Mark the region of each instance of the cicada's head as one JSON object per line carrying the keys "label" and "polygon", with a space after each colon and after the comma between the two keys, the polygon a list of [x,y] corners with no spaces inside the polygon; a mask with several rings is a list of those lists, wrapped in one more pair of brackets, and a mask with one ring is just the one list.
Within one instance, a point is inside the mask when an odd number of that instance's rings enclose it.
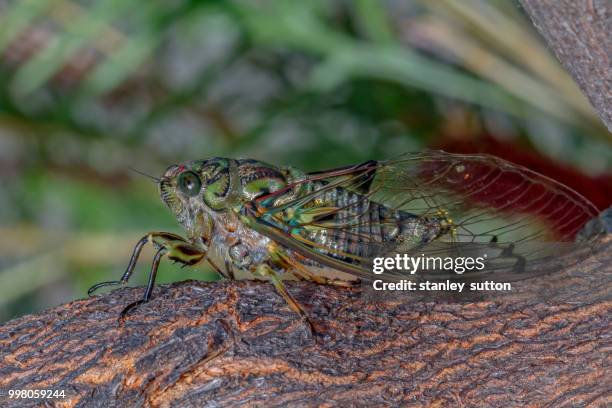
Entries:
{"label": "cicada's head", "polygon": [[164,172],[159,184],[161,198],[184,226],[192,222],[194,217],[201,213],[205,215],[224,210],[228,206],[229,198],[232,194],[231,188],[230,159],[218,158],[205,160],[193,161],[171,166]]}

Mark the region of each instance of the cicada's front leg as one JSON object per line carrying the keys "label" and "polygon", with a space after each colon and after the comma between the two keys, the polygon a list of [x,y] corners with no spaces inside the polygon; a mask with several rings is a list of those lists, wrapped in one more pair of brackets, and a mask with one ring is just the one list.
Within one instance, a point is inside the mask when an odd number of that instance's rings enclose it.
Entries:
{"label": "cicada's front leg", "polygon": [[151,243],[158,249],[154,257],[145,292],[143,298],[125,307],[121,313],[121,320],[132,309],[137,306],[148,301],[150,298],[154,287],[156,275],[161,258],[165,255],[170,259],[180,263],[186,266],[194,265],[202,261],[206,256],[206,249],[197,246],[187,241],[178,235],[166,232],[151,232],[139,240],[134,249],[130,260],[126,270],[120,280],[103,282],[96,284],[87,291],[90,296],[101,287],[127,284],[132,274],[143,247],[147,243]]}

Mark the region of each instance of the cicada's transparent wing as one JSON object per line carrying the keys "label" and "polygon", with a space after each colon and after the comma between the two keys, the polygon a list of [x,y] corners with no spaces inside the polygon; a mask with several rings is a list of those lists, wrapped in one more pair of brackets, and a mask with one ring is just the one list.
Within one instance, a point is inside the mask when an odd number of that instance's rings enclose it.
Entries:
{"label": "cicada's transparent wing", "polygon": [[[313,173],[281,190],[256,199],[248,213],[249,224],[262,233],[318,263],[366,278],[372,278],[373,259],[406,254],[412,257],[476,257],[484,255],[487,259],[485,270],[458,276],[456,272],[446,273],[440,268],[418,273],[420,278],[475,278],[492,273],[505,279],[519,279],[530,270],[536,270],[539,263],[572,247],[576,232],[590,219],[596,216],[597,210],[590,202],[569,188],[542,175],[492,156],[480,155],[458,155],[435,151],[409,154],[384,162],[370,162],[324,172]],[[403,279],[406,273],[398,273]]]}
{"label": "cicada's transparent wing", "polygon": [[484,155],[462,155],[434,151],[410,155],[382,166],[378,173],[383,187],[379,189],[382,200],[388,201],[395,192],[403,191],[406,183],[414,183],[414,190],[421,190],[422,204],[415,198],[400,204],[404,209],[421,213],[434,212],[442,208],[450,211],[463,241],[482,242],[494,237],[500,242],[516,242],[524,240],[542,240],[556,242],[574,241],[577,231],[589,220],[597,216],[597,208],[586,199],[571,189],[541,174],[492,156]]}
{"label": "cicada's transparent wing", "polygon": [[[447,215],[453,226],[451,233],[445,234],[425,248],[424,255],[447,251],[458,256],[488,255],[486,269],[481,275],[494,272],[497,278],[508,280],[519,279],[535,273],[547,273],[551,267],[556,270],[554,260],[576,248],[575,237],[578,230],[589,220],[597,215],[597,209],[586,199],[571,189],[545,176],[495,157],[483,155],[457,155],[440,152],[427,152],[419,154],[406,156],[382,166],[371,188],[373,201],[380,200],[393,208],[430,217],[441,212]],[[403,198],[403,193],[408,185],[412,185],[413,194]],[[465,274],[464,278],[474,277],[479,274]]]}

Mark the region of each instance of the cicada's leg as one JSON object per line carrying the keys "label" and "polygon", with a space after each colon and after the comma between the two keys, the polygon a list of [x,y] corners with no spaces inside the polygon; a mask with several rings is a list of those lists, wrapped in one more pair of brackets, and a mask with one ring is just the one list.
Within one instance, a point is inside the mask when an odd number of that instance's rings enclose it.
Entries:
{"label": "cicada's leg", "polygon": [[[516,258],[516,263],[513,268],[513,272],[525,272],[527,261],[525,257],[519,254],[514,252],[515,244],[511,243],[507,246],[498,245],[498,239],[497,235],[493,235],[488,245],[491,248],[502,250],[500,257],[509,258]],[[459,242],[457,230],[458,226],[454,222],[450,215],[449,211],[441,207],[437,212],[437,216],[441,218],[443,227],[451,236],[453,242]],[[457,254],[458,257],[461,254]]]}
{"label": "cicada's leg", "polygon": [[272,269],[269,265],[265,264],[259,264],[255,270],[255,274],[261,277],[269,277],[278,293],[283,297],[292,310],[293,310],[297,313],[303,318],[307,320],[307,315],[297,301],[290,295],[282,281]]}
{"label": "cicada's leg", "polygon": [[503,246],[498,244],[497,236],[494,236],[491,240],[489,244],[490,248],[501,249],[502,253],[498,257],[509,258],[516,258],[516,263],[513,268],[513,272],[520,273],[525,272],[527,264],[526,258],[520,254],[514,252],[515,244],[511,243],[507,246]]}
{"label": "cicada's leg", "polygon": [[92,296],[95,291],[102,287],[109,286],[121,285],[127,283],[135,267],[138,258],[144,246],[149,240],[149,234],[139,240],[134,249],[128,265],[125,271],[120,280],[116,281],[109,281],[101,282],[92,286],[88,290],[88,295]]}
{"label": "cicada's leg", "polygon": [[225,268],[224,270],[217,266],[210,258],[206,258],[208,262],[218,274],[226,279],[235,280],[235,277],[231,263],[230,263],[226,260],[224,266],[225,264]]}
{"label": "cicada's leg", "polygon": [[129,281],[141,252],[145,244],[149,242],[153,244],[158,250],[154,258],[145,293],[141,300],[130,305],[123,310],[122,317],[131,309],[139,304],[147,302],[151,296],[159,263],[163,255],[167,255],[169,259],[181,263],[186,266],[196,264],[202,261],[206,255],[206,250],[198,247],[190,243],[181,237],[175,234],[164,232],[152,232],[140,239],[136,245],[127,268],[120,280],[103,282],[96,284],[87,291],[90,296],[98,289],[105,286],[124,285]]}
{"label": "cicada's leg", "polygon": [[[280,251],[276,251],[276,256],[281,259],[295,277],[299,279],[308,281],[324,285],[331,285],[343,287],[354,287],[360,284],[360,280],[353,280],[333,279],[318,275],[310,271],[299,262],[289,257],[284,252],[279,250]],[[299,257],[301,255],[295,254]]]}
{"label": "cicada's leg", "polygon": [[230,280],[235,280],[235,274],[233,266],[231,262],[227,259],[225,261],[225,269],[227,274],[227,278],[232,279]]}
{"label": "cicada's leg", "polygon": [[315,280],[313,276],[310,276],[301,272],[302,271],[291,270],[291,272],[297,280],[302,281],[314,282],[315,283],[324,284],[324,282],[318,279]]}
{"label": "cicada's leg", "polygon": [[124,308],[120,314],[120,320],[123,320],[129,311],[141,304],[148,302],[151,296],[154,286],[156,276],[159,265],[161,258],[164,254],[166,252],[165,248],[160,248],[156,253],[154,257],[151,269],[149,276],[147,286],[143,298],[130,304]]}
{"label": "cicada's leg", "polygon": [[323,276],[317,275],[307,269],[296,263],[293,266],[291,273],[299,279],[305,280],[319,284],[326,285],[330,285],[342,287],[354,287],[360,284],[360,280],[350,280],[336,279],[328,278]]}
{"label": "cicada's leg", "polygon": [[327,285],[338,286],[344,288],[353,288],[360,285],[361,281],[357,280],[332,279],[322,276],[318,276],[310,273],[308,274],[304,274],[303,271],[298,272],[292,271],[295,274],[301,274],[301,276],[312,282],[318,283],[322,285]]}

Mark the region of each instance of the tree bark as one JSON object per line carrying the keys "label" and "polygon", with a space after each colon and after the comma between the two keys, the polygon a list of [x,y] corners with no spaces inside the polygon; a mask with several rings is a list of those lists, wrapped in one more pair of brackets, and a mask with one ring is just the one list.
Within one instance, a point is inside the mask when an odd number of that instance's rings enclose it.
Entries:
{"label": "tree bark", "polygon": [[571,74],[597,111],[609,130],[612,130],[612,2],[608,0],[520,0],[535,26],[563,65]]}
{"label": "tree bark", "polygon": [[123,288],[104,295],[76,301],[38,314],[16,319],[0,326],[0,406],[41,406],[42,400],[17,400],[6,397],[9,389],[41,389],[64,390],[66,397],[46,400],[49,406],[67,407],[148,406],[158,407],[247,406],[468,406],[603,406],[612,404],[610,315],[612,311],[612,234],[598,240],[587,260],[549,275],[514,283],[511,294],[493,294],[479,301],[416,300],[408,293],[377,300],[366,297],[363,288],[346,289],[300,282],[288,282],[289,290],[306,310],[314,326],[314,332],[292,312],[269,283],[250,281],[203,282],[189,281],[157,287],[151,301],[135,310],[121,326],[116,318],[124,306],[142,296],[143,288]]}

